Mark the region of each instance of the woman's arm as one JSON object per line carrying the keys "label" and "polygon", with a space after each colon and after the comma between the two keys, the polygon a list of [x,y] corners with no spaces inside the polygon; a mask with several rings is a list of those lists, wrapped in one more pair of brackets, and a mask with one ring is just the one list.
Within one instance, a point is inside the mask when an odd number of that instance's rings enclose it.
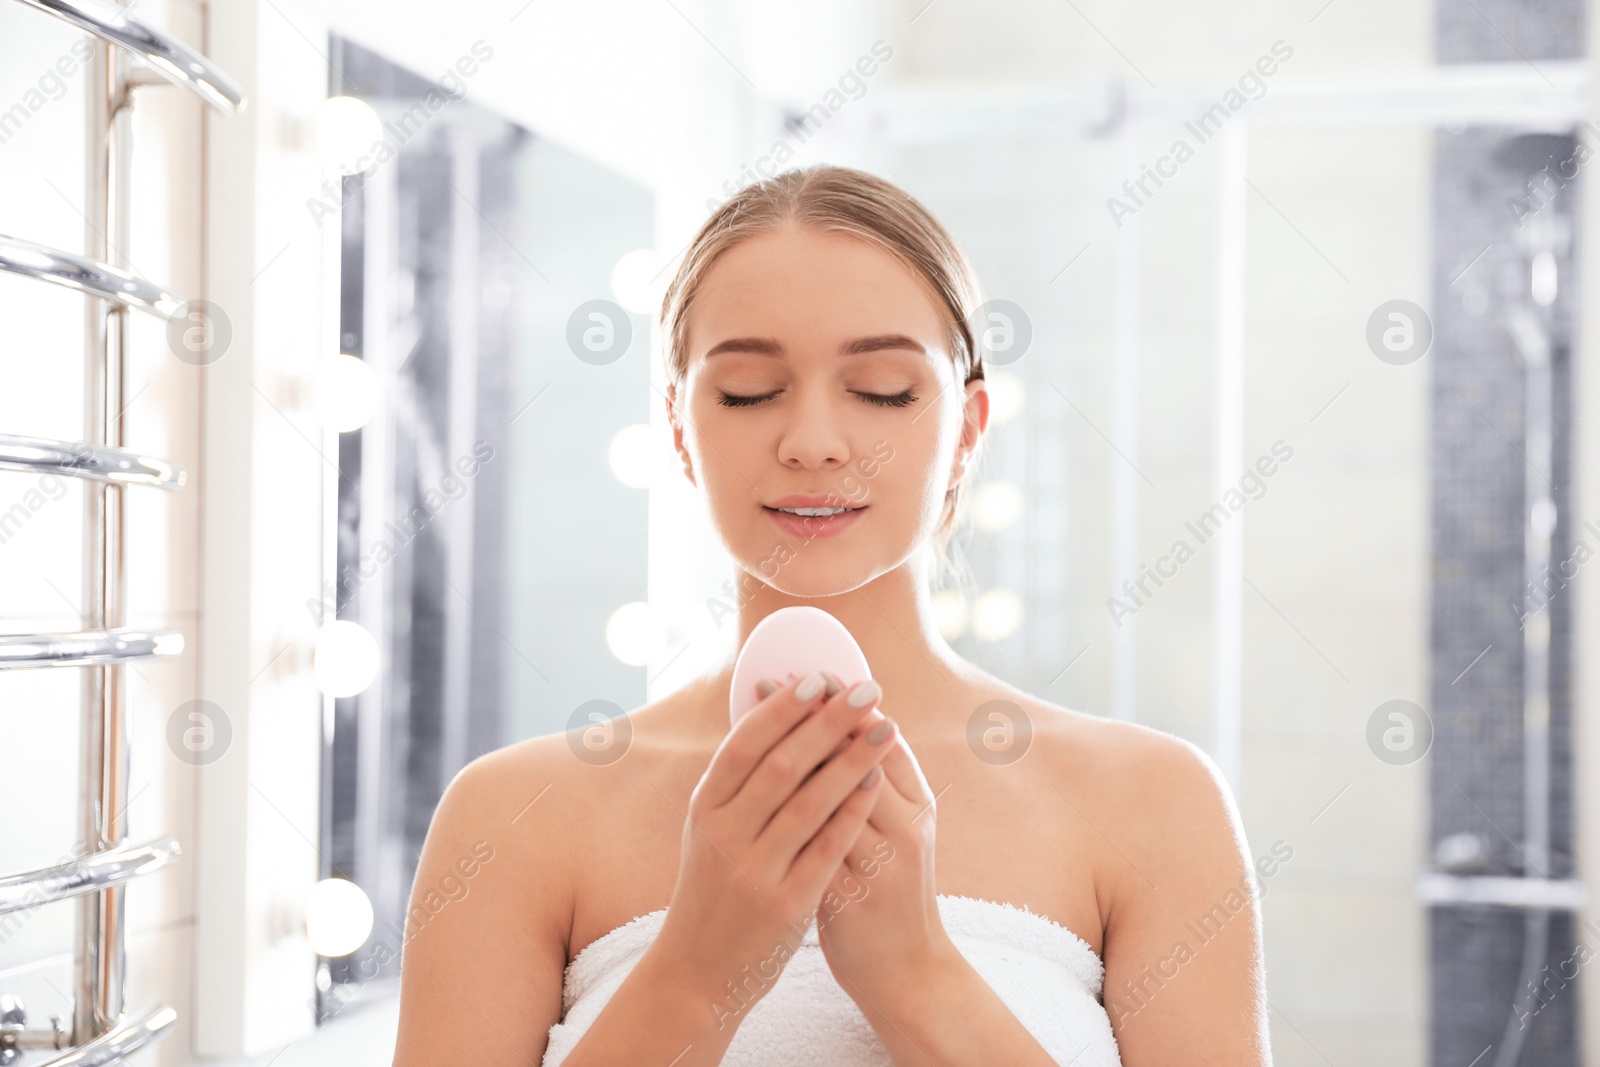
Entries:
{"label": "woman's arm", "polygon": [[551,780],[540,768],[554,766],[536,741],[486,754],[460,771],[448,786],[434,814],[420,858],[411,896],[401,957],[401,995],[394,1067],[430,1067],[442,1063],[470,1063],[478,1067],[527,1067],[541,1062],[551,1026],[559,1020],[568,916],[559,821],[548,818],[550,796],[522,810]]}
{"label": "woman's arm", "polygon": [[[741,983],[749,966],[768,966],[777,941],[787,940],[790,955],[799,939],[795,932],[857,836],[882,788],[880,776],[858,787],[885,752],[861,738],[828,755],[877,699],[851,706],[843,690],[831,697],[819,683],[812,697],[800,698],[794,682],[770,693],[728,733],[690,798],[677,883],[661,931],[564,1061],[569,1067],[654,1062],[684,1067],[719,1064],[744,1014],[728,1011],[726,987]],[[572,910],[571,876],[578,855],[596,844],[581,838],[585,814],[601,795],[595,768],[573,760],[564,734],[537,738],[477,759],[453,780],[433,817],[412,894],[412,914],[428,913],[402,953],[401,1018],[394,1067],[463,1062],[479,1067],[536,1067],[546,1053],[549,1030],[559,1019]],[[465,858],[490,851],[506,858],[481,865],[464,888],[453,876]],[[440,906],[435,885],[450,885]]]}
{"label": "woman's arm", "polygon": [[853,997],[897,1067],[959,1067],[980,1063],[1003,1063],[1011,1067],[1057,1067],[1057,1063],[954,944],[946,940],[929,960],[906,963],[906,984],[880,1002]]}
{"label": "woman's arm", "polygon": [[1180,1062],[1189,1067],[1271,1067],[1260,912],[1244,832],[1230,789],[1213,762],[1200,749],[1176,737],[1145,728],[1127,726],[1100,776],[1101,799],[1071,798],[1107,841],[1103,870],[1110,889],[1103,955],[1106,971],[1103,998],[1125,1067],[1155,1067]]}
{"label": "woman's arm", "polygon": [[[581,780],[559,774],[570,758],[559,735],[560,750],[544,751],[540,739],[482,756],[456,775],[437,807],[423,848],[411,896],[402,962],[401,1005],[394,1067],[430,1067],[442,1063],[469,1063],[477,1067],[532,1067],[543,1062],[550,1029],[560,1018],[570,916],[568,837],[562,832],[575,821],[570,805],[582,803]],[[647,951],[567,1057],[562,1067],[651,1062],[686,1067],[717,1064],[721,1060],[737,1026],[716,1024],[712,995],[677,962],[684,957],[659,940]]]}

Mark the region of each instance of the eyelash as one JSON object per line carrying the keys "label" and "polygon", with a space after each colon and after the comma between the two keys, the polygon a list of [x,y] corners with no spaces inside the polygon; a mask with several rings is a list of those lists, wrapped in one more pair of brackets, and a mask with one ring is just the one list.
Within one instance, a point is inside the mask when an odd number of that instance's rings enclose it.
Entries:
{"label": "eyelash", "polygon": [[[887,407],[905,407],[915,402],[919,397],[910,389],[892,396],[858,392],[854,394],[875,405]],[[750,406],[779,395],[775,393],[758,396],[747,397],[718,392],[718,403],[728,407],[743,407]]]}

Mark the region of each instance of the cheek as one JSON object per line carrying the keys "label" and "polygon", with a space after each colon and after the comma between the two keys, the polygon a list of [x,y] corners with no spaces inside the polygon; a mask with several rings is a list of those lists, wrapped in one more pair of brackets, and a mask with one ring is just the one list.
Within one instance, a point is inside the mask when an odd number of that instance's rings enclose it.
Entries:
{"label": "cheek", "polygon": [[752,458],[759,454],[749,421],[737,419],[738,413],[711,400],[698,398],[687,414],[691,424],[685,430],[685,443],[699,467],[708,479],[728,477],[743,481],[740,472],[751,466]]}
{"label": "cheek", "polygon": [[852,477],[859,499],[904,513],[922,510],[936,513],[942,505],[945,484],[948,479],[947,465],[941,461],[940,437],[935,426],[930,433],[921,429],[923,419],[914,424],[877,440],[856,458]]}

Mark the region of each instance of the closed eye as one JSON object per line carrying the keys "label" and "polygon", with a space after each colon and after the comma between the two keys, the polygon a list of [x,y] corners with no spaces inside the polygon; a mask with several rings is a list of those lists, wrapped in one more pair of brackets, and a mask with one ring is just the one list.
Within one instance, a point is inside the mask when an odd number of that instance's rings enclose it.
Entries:
{"label": "closed eye", "polygon": [[[870,403],[880,406],[905,407],[915,402],[918,398],[913,390],[908,389],[902,393],[890,395],[857,392],[851,391],[857,396]],[[718,392],[718,402],[724,406],[733,407],[751,406],[780,395],[782,390],[773,393],[751,396],[744,396],[722,392]]]}

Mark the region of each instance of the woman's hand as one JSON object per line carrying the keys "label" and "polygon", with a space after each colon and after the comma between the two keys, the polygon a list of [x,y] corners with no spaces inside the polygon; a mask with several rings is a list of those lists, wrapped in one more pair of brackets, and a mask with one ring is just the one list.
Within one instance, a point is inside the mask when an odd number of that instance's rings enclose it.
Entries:
{"label": "woman's hand", "polygon": [[904,1000],[905,992],[955,953],[938,913],[934,878],[935,832],[935,798],[916,760],[893,722],[874,709],[845,741],[855,745],[879,732],[889,750],[881,764],[886,783],[860,833],[834,874],[816,910],[820,943],[835,979],[871,1020]]}
{"label": "woman's hand", "polygon": [[678,877],[657,942],[662,953],[712,998],[711,1011],[720,1020],[741,1020],[743,1011],[770,988],[800,940],[824,890],[862,830],[874,802],[886,787],[880,773],[860,787],[891,746],[849,735],[876,701],[875,688],[857,692],[864,705],[856,708],[818,673],[771,691],[728,732],[692,794],[684,829]]}

